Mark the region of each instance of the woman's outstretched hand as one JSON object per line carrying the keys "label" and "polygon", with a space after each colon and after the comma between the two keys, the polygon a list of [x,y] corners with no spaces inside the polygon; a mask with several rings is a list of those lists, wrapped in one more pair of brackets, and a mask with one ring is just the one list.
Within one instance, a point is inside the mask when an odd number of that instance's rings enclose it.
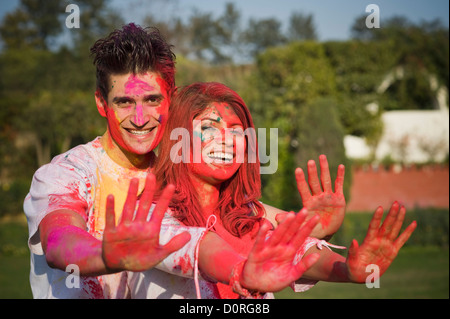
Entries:
{"label": "woman's outstretched hand", "polygon": [[333,191],[328,162],[325,155],[320,155],[319,160],[321,173],[320,182],[316,166],[313,160],[308,161],[307,167],[308,173],[308,184],[303,171],[301,168],[297,168],[295,172],[298,190],[302,199],[303,207],[307,208],[310,216],[319,215],[320,220],[316,228],[313,232],[313,237],[322,238],[327,238],[335,233],[340,227],[344,219],[346,203],[343,191],[345,168],[343,164],[339,165],[335,182],[335,190]]}
{"label": "woman's outstretched hand", "polygon": [[368,231],[363,243],[359,246],[355,239],[351,244],[346,262],[348,270],[349,279],[354,282],[364,283],[367,276],[366,267],[369,265],[375,265],[378,267],[380,276],[386,271],[396,257],[400,249],[410,237],[416,227],[416,222],[414,221],[399,235],[404,219],[406,211],[404,207],[394,202],[386,218],[380,228],[383,211],[382,207],[377,208],[370,223]]}
{"label": "woman's outstretched hand", "polygon": [[242,286],[251,290],[256,290],[260,292],[274,292],[282,290],[294,281],[300,278],[306,270],[314,264],[320,256],[317,254],[312,254],[304,258],[297,264],[292,263],[296,254],[319,220],[319,216],[314,217],[305,222],[307,215],[306,209],[302,209],[298,214],[288,213],[284,219],[268,239],[266,239],[270,226],[264,223],[257,236],[253,249],[252,249],[244,266],[240,279]]}

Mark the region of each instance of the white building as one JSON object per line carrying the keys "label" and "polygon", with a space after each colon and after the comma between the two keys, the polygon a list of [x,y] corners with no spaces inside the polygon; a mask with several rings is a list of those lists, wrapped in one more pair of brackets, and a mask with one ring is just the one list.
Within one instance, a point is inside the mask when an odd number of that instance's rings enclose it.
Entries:
{"label": "white building", "polygon": [[[440,162],[447,158],[449,153],[449,123],[448,90],[443,86],[439,87],[434,76],[429,76],[430,87],[436,94],[436,110],[430,110],[418,111],[414,110],[392,111],[386,112],[382,114],[383,131],[381,139],[375,149],[373,150],[368,146],[363,138],[352,136],[345,136],[344,141],[347,157],[353,159],[369,159],[373,156],[376,163],[388,158],[397,162],[412,163]],[[380,95],[397,79],[403,77],[403,70],[398,68],[388,74],[377,90]],[[377,112],[378,106],[375,102],[367,105],[368,110]]]}

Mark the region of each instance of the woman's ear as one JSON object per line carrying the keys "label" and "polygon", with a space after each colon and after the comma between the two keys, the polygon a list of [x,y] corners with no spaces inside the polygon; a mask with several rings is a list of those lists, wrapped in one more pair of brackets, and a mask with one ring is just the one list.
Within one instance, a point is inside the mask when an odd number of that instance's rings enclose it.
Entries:
{"label": "woman's ear", "polygon": [[97,109],[101,116],[106,117],[107,109],[107,104],[105,100],[99,90],[96,90],[95,94],[95,98]]}

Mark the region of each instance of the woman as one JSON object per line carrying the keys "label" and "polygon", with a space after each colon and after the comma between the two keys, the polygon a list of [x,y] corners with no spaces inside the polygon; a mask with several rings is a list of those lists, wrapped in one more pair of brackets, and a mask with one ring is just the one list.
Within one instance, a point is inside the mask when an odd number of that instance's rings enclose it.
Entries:
{"label": "woman", "polygon": [[[256,139],[252,131],[254,127],[250,114],[244,102],[234,91],[219,83],[195,83],[178,91],[172,101],[169,121],[159,146],[158,159],[154,171],[158,185],[161,189],[170,184],[175,185],[175,193],[170,203],[170,215],[184,226],[205,227],[212,215],[216,221],[212,227],[213,231],[245,259],[253,261],[252,248],[263,245],[257,238],[258,232],[269,235],[268,229],[273,227],[265,217],[264,206],[258,201],[261,187]],[[380,274],[384,272],[395,257],[398,251],[414,230],[415,222],[397,238],[406,211],[394,203],[386,220],[380,229],[380,221],[383,213],[382,208],[378,208],[370,225],[366,239],[361,247],[353,242],[347,259],[326,249],[321,249],[319,240],[311,238],[305,242],[299,251],[296,261],[308,255],[319,254],[320,258],[304,273],[304,279],[351,282],[365,282],[365,267],[372,261],[381,267]],[[228,259],[212,260],[200,252],[198,262],[205,278],[216,278],[222,276],[221,269],[229,269]],[[215,293],[208,295],[220,298],[235,298],[249,293],[244,289],[237,289],[220,283],[204,282]],[[251,276],[242,265],[232,267],[232,277],[238,281],[244,277]],[[217,249],[213,244],[201,250]],[[186,142],[186,134],[176,135],[186,130],[189,134]],[[280,252],[284,249],[280,244]]]}

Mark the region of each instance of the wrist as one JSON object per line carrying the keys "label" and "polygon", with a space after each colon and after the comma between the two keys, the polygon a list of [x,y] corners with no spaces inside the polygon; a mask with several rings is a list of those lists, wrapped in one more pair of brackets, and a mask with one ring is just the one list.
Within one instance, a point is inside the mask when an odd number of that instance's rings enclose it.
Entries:
{"label": "wrist", "polygon": [[235,265],[232,270],[229,281],[229,284],[233,292],[244,298],[248,298],[259,299],[261,296],[261,292],[249,290],[241,286],[242,280],[242,276],[244,267],[247,260],[242,260]]}

